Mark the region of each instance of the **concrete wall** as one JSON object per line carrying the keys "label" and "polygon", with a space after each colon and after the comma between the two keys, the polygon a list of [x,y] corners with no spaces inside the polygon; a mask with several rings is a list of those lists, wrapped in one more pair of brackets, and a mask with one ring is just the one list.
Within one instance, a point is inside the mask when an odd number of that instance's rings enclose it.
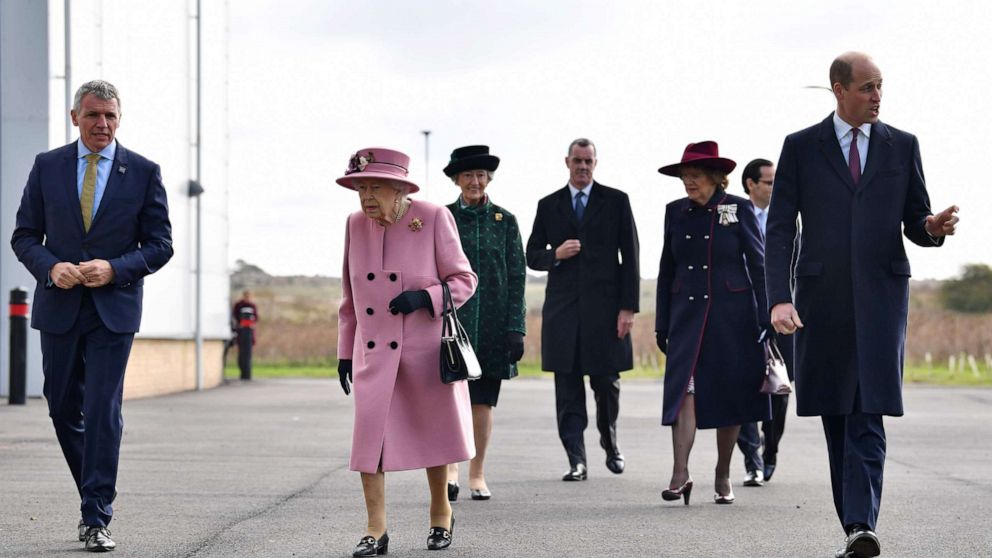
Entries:
{"label": "concrete wall", "polygon": [[[125,376],[124,393],[125,399],[139,398],[196,389],[195,358],[195,345],[193,341],[183,341],[143,339],[136,341],[133,347]],[[205,363],[204,388],[216,387],[223,381],[223,370],[220,366],[224,341],[209,341],[204,343],[203,350]]]}
{"label": "concrete wall", "polygon": [[[27,177],[36,155],[50,149],[49,136],[50,115],[49,104],[49,82],[48,3],[29,0],[0,0],[0,298],[0,394],[8,394],[9,354],[9,290],[20,285],[33,294],[35,280],[16,259],[10,246],[16,212]],[[42,390],[40,339],[36,331],[30,329],[28,337],[28,394],[39,395]]]}

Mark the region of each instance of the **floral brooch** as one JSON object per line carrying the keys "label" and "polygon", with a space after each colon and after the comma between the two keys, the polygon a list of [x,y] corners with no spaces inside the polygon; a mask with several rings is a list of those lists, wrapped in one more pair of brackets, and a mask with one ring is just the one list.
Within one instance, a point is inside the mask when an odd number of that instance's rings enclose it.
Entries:
{"label": "floral brooch", "polygon": [[417,232],[422,231],[424,224],[423,220],[418,217],[414,217],[410,222],[408,226],[412,231]]}
{"label": "floral brooch", "polygon": [[357,172],[363,172],[368,164],[375,162],[374,154],[370,151],[363,155],[356,153],[349,162],[349,167],[346,172],[346,174],[351,174]]}

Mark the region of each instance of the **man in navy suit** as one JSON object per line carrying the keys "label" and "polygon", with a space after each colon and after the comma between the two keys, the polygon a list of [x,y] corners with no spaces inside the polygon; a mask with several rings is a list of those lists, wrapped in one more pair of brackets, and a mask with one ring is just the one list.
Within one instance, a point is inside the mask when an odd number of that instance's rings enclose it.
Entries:
{"label": "man in navy suit", "polygon": [[[761,486],[772,477],[777,465],[778,444],[784,432],[789,395],[771,395],[772,419],[761,422],[761,436],[756,422],[742,424],[737,444],[743,455],[746,473],[743,485],[752,487]],[[760,158],[751,161],[744,167],[741,178],[744,191],[748,194],[751,211],[755,214],[764,242],[769,207],[773,189],[775,173],[774,163],[766,159]],[[776,344],[780,351],[785,362],[790,380],[793,376],[793,342],[791,338],[785,337],[776,340]]]}
{"label": "man in navy suit", "polygon": [[70,117],[81,133],[79,141],[37,156],[22,197],[11,242],[16,255],[37,280],[31,326],[41,331],[45,396],[58,439],[82,500],[79,536],[88,551],[109,551],[116,547],[107,528],[112,516],[123,422],[121,412],[124,374],[133,338],[140,325],[143,277],[160,269],[173,255],[166,194],[158,165],[116,143],[115,135],[121,116],[119,94],[113,84],[98,80],[84,83],[76,93]]}
{"label": "man in navy suit", "polygon": [[[830,67],[830,80],[837,104],[835,112],[820,123],[786,137],[778,164],[767,229],[766,264],[768,302],[774,327],[780,334],[796,334],[797,411],[800,416],[821,416],[827,444],[835,509],[848,537],[836,556],[858,558],[878,556],[881,550],[875,531],[880,502],[886,443],[882,417],[903,415],[901,390],[910,269],[900,232],[918,246],[942,246],[945,236],[955,233],[957,206],[932,215],[916,137],[879,121],[882,74],[868,55],[853,52],[839,56]],[[803,227],[795,270],[795,305],[790,287],[790,270],[797,215],[801,216]]]}

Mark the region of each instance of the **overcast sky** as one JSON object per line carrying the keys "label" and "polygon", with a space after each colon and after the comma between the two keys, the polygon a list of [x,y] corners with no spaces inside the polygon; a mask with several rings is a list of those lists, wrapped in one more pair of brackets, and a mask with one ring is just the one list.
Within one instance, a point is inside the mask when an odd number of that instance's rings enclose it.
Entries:
{"label": "overcast sky", "polygon": [[[934,212],[958,203],[962,220],[957,236],[939,250],[908,247],[915,278],[945,278],[957,274],[964,262],[992,263],[989,172],[980,166],[992,152],[988,127],[992,121],[988,7],[981,2],[884,1],[598,2],[579,0],[505,0],[494,2],[380,0],[353,2],[284,0],[230,3],[231,244],[229,260],[244,259],[274,274],[340,275],[345,216],[359,208],[357,194],[334,184],[354,150],[374,145],[398,149],[412,156],[411,177],[423,187],[417,197],[441,204],[451,203],[459,192],[441,171],[454,147],[485,143],[503,160],[488,191],[493,201],[517,215],[526,243],[539,199],[566,184],[565,151],[571,140],[584,135],[597,143],[599,162],[594,178],[630,194],[641,242],[641,276],[656,277],[665,203],[684,196],[680,181],[656,173],[658,166],[678,161],[687,142],[717,140],[722,155],[738,161],[729,192],[743,196],[739,170],[754,157],[777,160],[785,135],[823,120],[835,106],[831,93],[804,86],[827,85],[829,63],[844,50],[861,50],[872,54],[884,77],[881,120],[918,136]],[[431,130],[428,167],[422,130]]]}

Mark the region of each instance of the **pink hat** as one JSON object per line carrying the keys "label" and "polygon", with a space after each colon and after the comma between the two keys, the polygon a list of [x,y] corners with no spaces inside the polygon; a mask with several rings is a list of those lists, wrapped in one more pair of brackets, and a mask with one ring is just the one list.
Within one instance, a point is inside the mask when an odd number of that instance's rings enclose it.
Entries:
{"label": "pink hat", "polygon": [[411,193],[419,191],[419,187],[407,178],[408,174],[409,157],[401,152],[386,148],[373,147],[358,150],[349,160],[349,164],[344,176],[337,179],[337,183],[347,188],[354,190],[353,181],[359,179],[383,179],[393,181],[407,185]]}
{"label": "pink hat", "polygon": [[697,143],[689,143],[685,149],[681,162],[664,166],[658,169],[658,173],[676,177],[680,177],[680,168],[684,165],[717,169],[729,173],[736,167],[736,163],[732,160],[720,157],[717,143],[713,141],[704,141]]}

